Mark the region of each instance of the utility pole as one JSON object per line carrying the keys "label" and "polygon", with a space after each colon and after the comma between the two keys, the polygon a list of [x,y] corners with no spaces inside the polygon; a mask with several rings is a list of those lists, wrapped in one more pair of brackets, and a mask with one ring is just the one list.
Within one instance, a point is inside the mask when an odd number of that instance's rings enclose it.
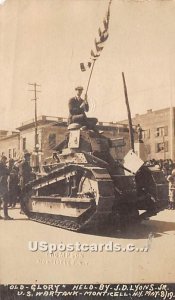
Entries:
{"label": "utility pole", "polygon": [[37,98],[37,93],[42,91],[37,90],[37,86],[38,87],[42,86],[36,83],[28,83],[29,85],[33,87],[33,89],[32,90],[28,90],[34,92],[34,98],[30,100],[33,101],[34,101],[35,105],[34,112],[35,119],[34,117],[35,123],[35,144],[34,148],[36,155],[36,160],[35,165],[37,172],[39,168],[39,155],[38,151],[39,151],[38,137],[38,133],[37,116],[37,100],[40,98]]}
{"label": "utility pole", "polygon": [[168,135],[169,133],[170,149],[170,157],[174,162],[175,157],[174,148],[174,133],[175,135],[174,128],[175,120],[174,115],[174,111],[172,101],[173,103],[173,86],[171,86],[170,89],[171,89],[170,102],[170,123],[169,127],[170,129]]}
{"label": "utility pole", "polygon": [[173,104],[174,92],[174,73],[172,68],[173,64],[172,54],[171,52],[169,56],[169,60],[170,78],[170,118],[169,129],[168,136],[169,134],[170,153],[170,157],[174,162],[175,158],[175,153],[174,149],[175,139],[175,120]]}
{"label": "utility pole", "polygon": [[126,85],[124,73],[122,71],[122,76],[124,88],[125,100],[126,105],[127,109],[128,117],[129,128],[130,142],[131,150],[132,148],[133,152],[135,152],[134,147],[134,137],[132,123],[130,108],[128,98],[127,88]]}

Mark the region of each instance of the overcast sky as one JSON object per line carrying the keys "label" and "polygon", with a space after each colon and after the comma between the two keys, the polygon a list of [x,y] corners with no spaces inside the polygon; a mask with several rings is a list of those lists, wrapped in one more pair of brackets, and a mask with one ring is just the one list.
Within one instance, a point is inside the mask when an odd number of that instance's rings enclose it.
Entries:
{"label": "overcast sky", "polygon": [[[67,117],[68,113],[67,103],[70,97],[74,95],[74,86],[80,84],[86,86],[89,74],[88,72],[81,73],[79,66],[80,62],[86,62],[90,56],[90,51],[93,47],[95,38],[98,34],[98,29],[102,24],[108,5],[108,0],[6,0],[0,8],[0,129],[11,129],[16,127],[23,121],[33,118],[34,114],[34,104],[30,99],[34,97],[27,83],[36,82],[41,85],[38,104],[38,114]],[[148,1],[126,0],[113,0],[111,6],[111,12],[109,30],[109,37],[101,54],[96,62],[88,94],[91,107],[88,116],[97,116],[100,121],[118,121],[127,118],[121,72],[125,73],[132,116],[136,113],[145,113],[147,109],[157,109],[169,106],[171,102],[175,107],[175,1],[157,0]]]}

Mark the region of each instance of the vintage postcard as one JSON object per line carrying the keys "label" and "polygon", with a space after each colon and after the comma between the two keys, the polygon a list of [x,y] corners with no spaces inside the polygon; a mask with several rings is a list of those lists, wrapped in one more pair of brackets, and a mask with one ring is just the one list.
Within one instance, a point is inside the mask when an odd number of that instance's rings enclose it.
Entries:
{"label": "vintage postcard", "polygon": [[160,0],[0,0],[0,168],[0,299],[116,299],[173,299],[175,295],[175,262],[174,258],[175,236],[175,40],[175,1]]}

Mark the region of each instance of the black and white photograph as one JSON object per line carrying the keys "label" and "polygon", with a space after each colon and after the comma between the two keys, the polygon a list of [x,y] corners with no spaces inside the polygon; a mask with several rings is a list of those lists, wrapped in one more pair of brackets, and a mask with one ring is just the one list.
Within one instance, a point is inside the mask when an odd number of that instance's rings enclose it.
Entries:
{"label": "black and white photograph", "polygon": [[0,0],[0,203],[0,300],[31,299],[155,299],[172,300],[175,296],[175,116],[175,0]]}

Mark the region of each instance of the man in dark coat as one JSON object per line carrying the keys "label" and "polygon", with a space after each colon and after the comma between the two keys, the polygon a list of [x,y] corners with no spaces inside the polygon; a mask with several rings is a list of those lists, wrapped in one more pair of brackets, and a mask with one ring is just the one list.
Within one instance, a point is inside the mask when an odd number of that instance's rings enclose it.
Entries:
{"label": "man in dark coat", "polygon": [[18,173],[18,169],[15,165],[15,161],[12,159],[10,159],[9,162],[9,169],[10,173],[9,180],[9,206],[14,207],[16,206],[17,198],[19,195],[19,188],[18,184],[19,182]]}
{"label": "man in dark coat", "polygon": [[31,179],[32,173],[32,169],[30,165],[30,158],[31,154],[29,152],[25,152],[27,153],[24,153],[24,160],[20,163],[19,164],[19,181],[21,193],[20,191],[20,197],[21,213],[23,213],[22,209],[24,200],[25,190],[24,192],[25,184],[27,184]]}
{"label": "man in dark coat", "polygon": [[89,111],[89,106],[86,97],[84,101],[81,97],[83,91],[83,87],[81,86],[77,86],[75,89],[77,94],[76,95],[76,96],[70,99],[69,102],[69,115],[68,124],[77,123],[90,129],[96,130],[96,128],[95,126],[98,120],[95,118],[87,118],[86,113],[84,113]]}
{"label": "man in dark coat", "polygon": [[139,123],[136,128],[138,136],[138,141],[141,143],[143,143],[143,131],[144,131],[140,125]]}
{"label": "man in dark coat", "polygon": [[[3,203],[4,220],[9,220],[13,219],[8,215],[8,204],[9,198],[8,183],[8,179],[10,172],[6,165],[7,159],[7,157],[3,155],[1,158],[0,163],[0,198],[2,199]],[[0,217],[1,219],[3,218],[1,217]]]}

